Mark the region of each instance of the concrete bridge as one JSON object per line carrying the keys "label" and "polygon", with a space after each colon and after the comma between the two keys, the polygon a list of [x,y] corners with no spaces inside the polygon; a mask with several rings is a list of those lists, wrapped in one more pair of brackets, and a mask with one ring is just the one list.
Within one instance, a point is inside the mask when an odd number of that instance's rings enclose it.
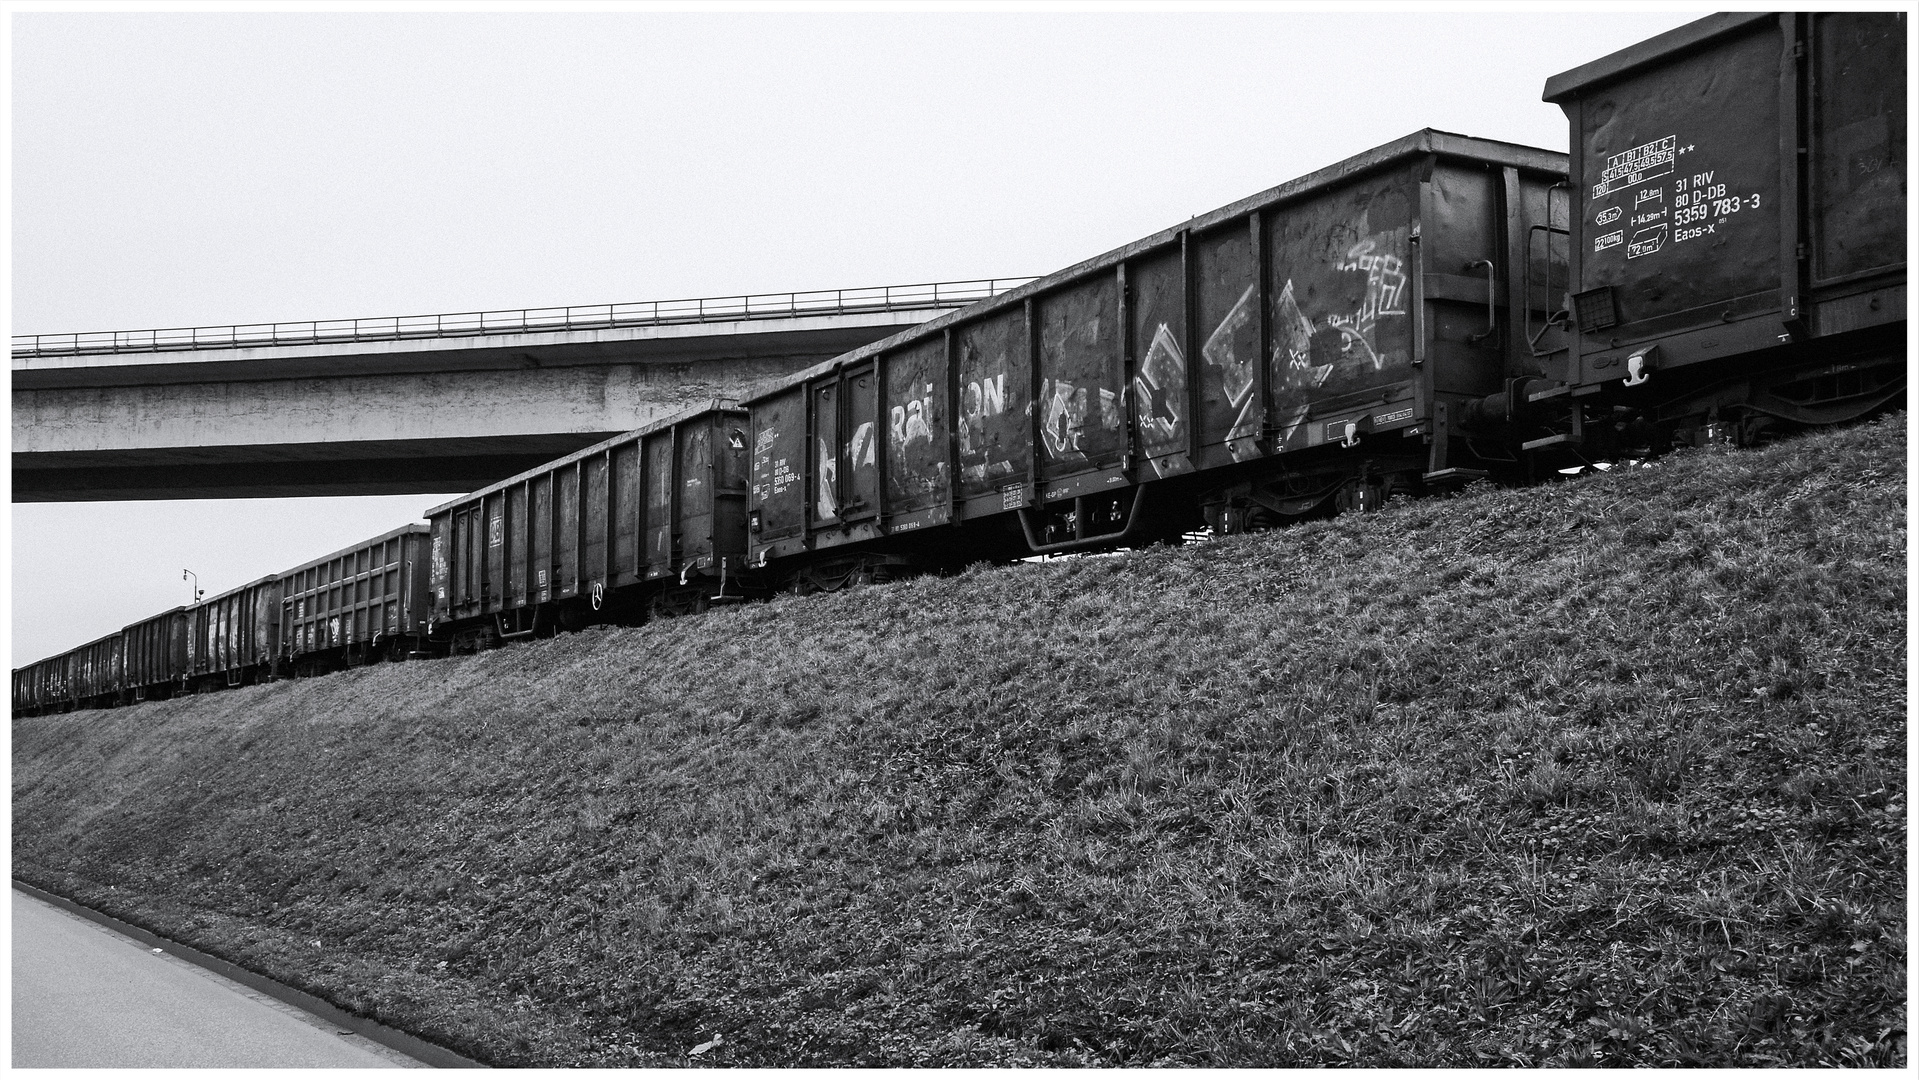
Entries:
{"label": "concrete bridge", "polygon": [[730,396],[1030,280],[1014,279],[515,311],[147,331],[14,336],[12,366],[14,502],[276,496],[457,493],[469,491],[713,396]]}

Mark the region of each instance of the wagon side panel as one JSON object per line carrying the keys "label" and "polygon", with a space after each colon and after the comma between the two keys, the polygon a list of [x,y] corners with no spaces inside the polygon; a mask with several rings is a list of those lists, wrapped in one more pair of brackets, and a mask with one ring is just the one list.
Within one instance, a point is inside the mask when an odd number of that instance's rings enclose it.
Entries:
{"label": "wagon side panel", "polygon": [[949,498],[949,417],[944,338],[935,334],[884,358],[884,402],[887,419],[884,489],[887,511],[895,520],[944,506]]}

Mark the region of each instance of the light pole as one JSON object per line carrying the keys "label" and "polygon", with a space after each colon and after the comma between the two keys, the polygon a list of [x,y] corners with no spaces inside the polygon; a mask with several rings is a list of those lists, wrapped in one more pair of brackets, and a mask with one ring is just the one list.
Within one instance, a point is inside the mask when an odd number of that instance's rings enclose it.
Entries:
{"label": "light pole", "polygon": [[191,571],[183,569],[183,581],[187,580],[191,578],[193,602],[197,602],[203,597],[204,593],[197,585],[197,575]]}

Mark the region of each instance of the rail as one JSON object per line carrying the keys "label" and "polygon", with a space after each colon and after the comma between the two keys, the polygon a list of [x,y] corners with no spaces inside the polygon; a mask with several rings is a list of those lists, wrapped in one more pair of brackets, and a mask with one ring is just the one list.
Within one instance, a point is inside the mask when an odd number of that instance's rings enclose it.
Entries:
{"label": "rail", "polygon": [[594,329],[960,307],[994,296],[1035,279],[1011,278],[641,302],[405,316],[285,322],[141,330],[23,335],[12,336],[13,358],[181,351],[272,346],[344,343]]}

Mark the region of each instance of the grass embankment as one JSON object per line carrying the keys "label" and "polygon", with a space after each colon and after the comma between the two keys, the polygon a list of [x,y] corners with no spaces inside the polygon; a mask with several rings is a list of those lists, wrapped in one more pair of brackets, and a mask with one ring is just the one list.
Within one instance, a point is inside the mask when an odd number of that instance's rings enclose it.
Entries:
{"label": "grass embankment", "polygon": [[1902,417],[1755,451],[1683,453],[1655,467],[1523,491],[1488,491],[1193,548],[994,569],[520,646],[468,659],[398,665],[142,707],[14,723],[15,874],[498,1064],[661,1064],[721,1034],[699,1064],[1905,1064],[1905,442]]}

